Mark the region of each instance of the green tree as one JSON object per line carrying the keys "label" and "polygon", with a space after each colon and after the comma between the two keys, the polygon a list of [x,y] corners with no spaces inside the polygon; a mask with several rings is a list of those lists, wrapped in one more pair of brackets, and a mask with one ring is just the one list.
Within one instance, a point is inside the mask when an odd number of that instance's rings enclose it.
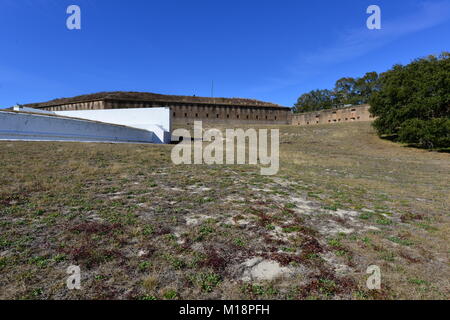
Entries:
{"label": "green tree", "polygon": [[363,77],[356,80],[355,90],[357,94],[357,101],[353,101],[353,104],[364,104],[368,102],[373,93],[380,89],[379,81],[379,77],[377,72],[367,72]]}
{"label": "green tree", "polygon": [[353,101],[356,100],[355,98],[357,94],[356,91],[356,84],[357,80],[353,78],[349,77],[345,77],[340,79],[336,81],[334,91],[335,98],[334,103],[338,105],[353,104]]}
{"label": "green tree", "polygon": [[349,104],[354,105],[358,105],[367,103],[373,92],[379,89],[378,73],[374,72],[367,72],[363,77],[354,79],[350,77],[344,78],[337,80],[335,85],[334,92],[335,99],[333,104],[338,105],[345,105]]}
{"label": "green tree", "polygon": [[324,90],[314,90],[308,93],[306,93],[299,97],[296,104],[294,106],[294,112],[307,112],[326,109],[330,109],[333,104],[333,95],[332,91],[326,89]]}
{"label": "green tree", "polygon": [[[450,53],[443,53],[438,56],[432,56],[415,60],[406,66],[396,65],[390,70],[381,75],[379,81],[379,88],[371,96],[369,100],[371,107],[370,112],[378,118],[374,121],[374,126],[380,135],[391,135],[398,136],[399,141],[418,144],[424,147],[437,147],[436,142],[441,147],[448,147],[445,136],[449,135],[447,121],[450,117]],[[417,135],[412,134],[416,125]],[[436,135],[433,139],[432,135]]]}
{"label": "green tree", "polygon": [[370,72],[365,74],[362,78],[354,78],[348,77],[342,78],[337,81],[333,90],[323,89],[325,90],[314,90],[301,95],[294,106],[293,112],[308,112],[338,107],[349,104],[356,105],[367,103],[372,93],[379,89],[378,74],[375,72]]}

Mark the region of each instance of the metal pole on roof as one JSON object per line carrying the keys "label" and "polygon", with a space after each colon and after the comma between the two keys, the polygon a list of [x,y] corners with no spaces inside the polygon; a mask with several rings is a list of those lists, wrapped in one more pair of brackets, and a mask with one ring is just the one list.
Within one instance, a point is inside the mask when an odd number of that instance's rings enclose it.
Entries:
{"label": "metal pole on roof", "polygon": [[215,104],[214,91],[214,80],[212,80],[211,92],[211,96],[213,99],[213,104]]}

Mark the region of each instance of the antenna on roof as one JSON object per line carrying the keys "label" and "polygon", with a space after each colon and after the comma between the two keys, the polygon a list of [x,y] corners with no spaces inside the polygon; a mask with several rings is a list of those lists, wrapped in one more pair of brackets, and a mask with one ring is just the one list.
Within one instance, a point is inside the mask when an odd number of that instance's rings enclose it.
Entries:
{"label": "antenna on roof", "polygon": [[214,80],[212,80],[211,92],[211,96],[213,99],[213,104],[215,104],[214,93]]}

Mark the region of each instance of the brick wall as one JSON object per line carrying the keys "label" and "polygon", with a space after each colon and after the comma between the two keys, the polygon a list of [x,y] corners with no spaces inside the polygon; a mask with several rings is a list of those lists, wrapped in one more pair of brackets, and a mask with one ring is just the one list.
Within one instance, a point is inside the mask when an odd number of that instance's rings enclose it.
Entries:
{"label": "brick wall", "polygon": [[90,110],[105,109],[141,108],[164,107],[170,107],[172,114],[172,120],[174,124],[191,124],[195,121],[202,121],[210,123],[249,124],[291,124],[292,118],[292,114],[290,109],[285,107],[245,106],[236,106],[213,104],[167,103],[161,102],[119,101],[107,101],[95,101],[78,103],[74,103],[63,105],[43,107],[42,109],[52,111]]}
{"label": "brick wall", "polygon": [[332,109],[313,112],[298,114],[294,114],[292,117],[292,124],[301,126],[306,125],[326,124],[346,122],[361,121],[373,121],[374,117],[370,114],[369,110],[370,106],[368,105],[363,105],[359,106],[353,106],[340,109]]}

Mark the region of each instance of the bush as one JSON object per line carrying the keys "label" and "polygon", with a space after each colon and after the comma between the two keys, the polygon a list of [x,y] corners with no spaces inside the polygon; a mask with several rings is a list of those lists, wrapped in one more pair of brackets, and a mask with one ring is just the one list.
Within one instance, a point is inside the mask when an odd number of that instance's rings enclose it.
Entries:
{"label": "bush", "polygon": [[415,118],[406,121],[402,124],[399,133],[399,141],[407,143],[415,144],[420,147],[427,148],[441,148],[450,147],[450,118],[437,118],[429,120],[422,120]]}

